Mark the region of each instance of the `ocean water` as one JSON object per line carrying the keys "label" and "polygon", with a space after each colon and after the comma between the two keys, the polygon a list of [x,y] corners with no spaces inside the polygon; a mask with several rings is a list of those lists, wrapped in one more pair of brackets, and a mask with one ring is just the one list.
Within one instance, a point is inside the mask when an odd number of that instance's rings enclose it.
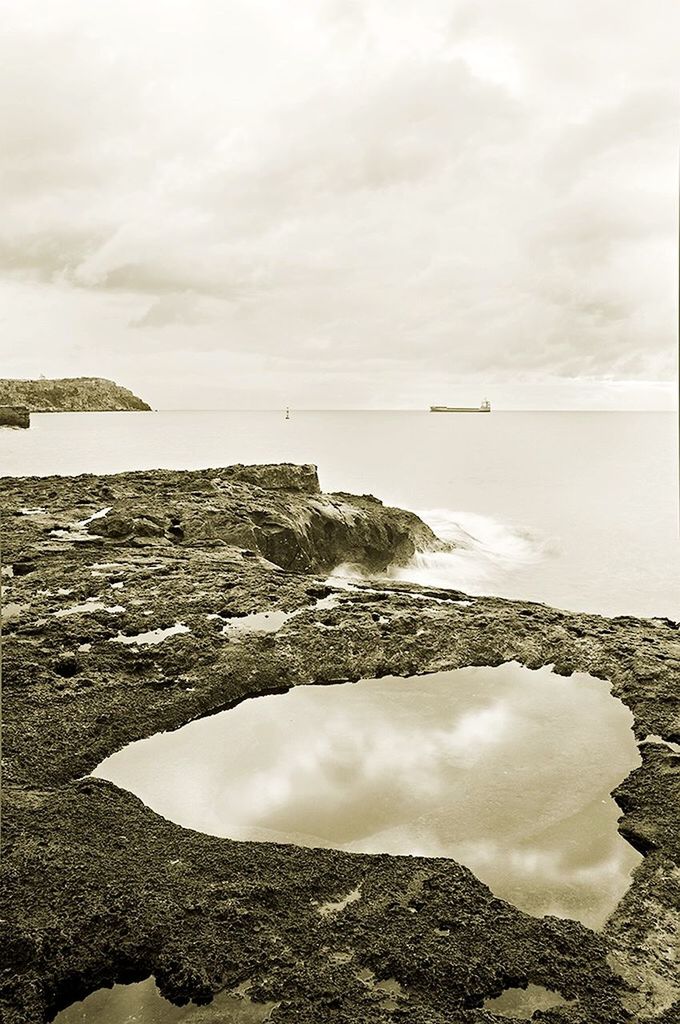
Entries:
{"label": "ocean water", "polygon": [[574,610],[680,618],[680,544],[678,532],[678,467],[676,417],[673,413],[620,413],[494,412],[490,415],[436,414],[425,412],[292,412],[288,421],[281,412],[182,412],[33,415],[30,431],[0,429],[0,476],[114,472],[137,468],[198,468],[236,463],[290,461],[317,464],[323,489],[375,494],[387,503],[418,511],[439,535],[459,545],[450,555],[420,554],[411,565],[394,573],[401,578],[459,588],[474,594],[490,594],[536,600]]}

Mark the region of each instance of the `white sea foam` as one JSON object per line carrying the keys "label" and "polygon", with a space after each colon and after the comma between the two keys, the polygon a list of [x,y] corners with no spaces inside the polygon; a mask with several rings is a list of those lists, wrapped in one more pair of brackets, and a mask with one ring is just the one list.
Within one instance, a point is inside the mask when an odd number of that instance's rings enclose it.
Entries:
{"label": "white sea foam", "polygon": [[472,594],[503,593],[507,582],[522,569],[539,562],[554,551],[554,546],[545,538],[540,537],[523,527],[471,512],[434,509],[417,512],[441,540],[452,542],[456,547],[450,552],[418,552],[407,566],[393,567],[390,573],[391,578],[422,584],[456,588]]}

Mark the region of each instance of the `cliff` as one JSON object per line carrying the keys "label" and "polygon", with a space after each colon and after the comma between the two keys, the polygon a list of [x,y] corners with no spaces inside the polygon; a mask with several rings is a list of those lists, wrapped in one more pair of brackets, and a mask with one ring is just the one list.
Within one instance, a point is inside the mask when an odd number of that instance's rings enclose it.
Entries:
{"label": "cliff", "polygon": [[32,412],[82,412],[105,411],[150,411],[150,406],[127,389],[107,379],[91,377],[30,380],[0,379],[0,405],[15,406],[25,406]]}

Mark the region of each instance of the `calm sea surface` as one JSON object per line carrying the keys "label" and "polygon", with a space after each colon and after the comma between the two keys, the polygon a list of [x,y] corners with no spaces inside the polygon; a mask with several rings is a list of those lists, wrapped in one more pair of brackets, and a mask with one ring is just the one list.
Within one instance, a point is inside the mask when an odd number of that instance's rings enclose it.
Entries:
{"label": "calm sea surface", "polygon": [[451,415],[422,412],[293,412],[287,422],[281,412],[184,412],[33,415],[30,431],[0,430],[0,476],[110,472],[151,467],[198,468],[241,462],[293,461],[317,463],[323,489],[375,494],[386,502],[418,511],[439,534],[459,543],[453,555],[424,556],[399,573],[400,577],[458,587],[467,591],[539,600],[562,607],[613,614],[664,615],[680,619],[680,544],[678,539],[676,419],[673,413],[493,413],[489,415]]}

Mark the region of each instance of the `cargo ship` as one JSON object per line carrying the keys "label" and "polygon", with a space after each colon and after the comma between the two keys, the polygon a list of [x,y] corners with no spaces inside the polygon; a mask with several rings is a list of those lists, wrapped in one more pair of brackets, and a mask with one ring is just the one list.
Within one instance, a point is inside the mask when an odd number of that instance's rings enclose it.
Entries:
{"label": "cargo ship", "polygon": [[485,399],[479,407],[460,407],[438,406],[430,406],[430,411],[433,412],[460,413],[491,413],[491,404],[489,400]]}

